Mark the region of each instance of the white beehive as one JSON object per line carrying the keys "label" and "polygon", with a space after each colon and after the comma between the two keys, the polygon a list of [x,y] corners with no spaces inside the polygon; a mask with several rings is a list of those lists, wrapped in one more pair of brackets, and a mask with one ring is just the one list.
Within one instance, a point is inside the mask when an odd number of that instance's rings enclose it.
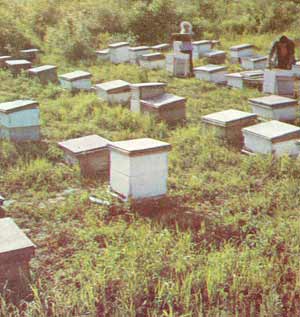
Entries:
{"label": "white beehive", "polygon": [[243,89],[244,87],[243,77],[241,73],[239,71],[238,73],[234,73],[226,74],[225,77],[227,81],[227,86],[229,86],[233,88],[236,88]]}
{"label": "white beehive", "polygon": [[90,90],[92,86],[91,79],[92,76],[90,72],[80,71],[75,71],[70,73],[64,74],[59,76],[59,78],[61,85],[64,89],[71,90]]}
{"label": "white beehive", "polygon": [[21,71],[26,70],[30,68],[31,68],[31,62],[26,60],[6,60],[5,63],[7,68],[11,71],[13,75],[17,75],[21,73]]}
{"label": "white beehive", "polygon": [[34,62],[38,57],[38,53],[39,55],[40,50],[35,48],[30,48],[32,49],[26,49],[20,50],[21,59],[22,58],[28,60],[32,62]]}
{"label": "white beehive", "polygon": [[282,96],[294,97],[294,85],[295,81],[294,77],[293,72],[292,70],[283,70],[279,69],[269,70],[270,69],[264,71],[264,77],[263,92]]}
{"label": "white beehive", "polygon": [[298,78],[300,78],[300,64],[299,60],[296,64],[292,65],[292,71],[294,76]]}
{"label": "white beehive", "polygon": [[245,150],[255,153],[268,154],[273,154],[276,156],[281,156],[285,154],[290,155],[299,155],[299,147],[297,143],[300,137],[300,128],[296,126],[278,121],[274,120],[244,128],[243,131],[244,138]]}
{"label": "white beehive", "polygon": [[166,51],[170,50],[171,47],[170,44],[166,43],[161,43],[163,44],[159,44],[151,47],[153,51],[160,52]]}
{"label": "white beehive", "polygon": [[222,111],[203,116],[202,117],[202,123],[208,128],[212,129],[218,137],[224,138],[231,142],[239,145],[243,143],[242,128],[253,125],[257,122],[257,115],[252,113],[231,109],[228,110]]}
{"label": "white beehive", "polygon": [[179,53],[174,54],[168,54],[166,57],[166,68],[168,73],[173,76],[178,77],[187,77],[190,73],[190,68],[189,55],[187,54]]}
{"label": "white beehive", "polygon": [[97,59],[103,61],[109,61],[110,59],[110,50],[108,49],[104,49],[102,50],[97,50],[96,53]]}
{"label": "white beehive", "polygon": [[242,68],[249,70],[265,69],[268,65],[268,57],[266,56],[254,56],[252,57],[241,57],[241,64]]}
{"label": "white beehive", "polygon": [[195,77],[200,80],[211,81],[209,82],[220,83],[224,83],[226,82],[226,78],[225,76],[227,72],[227,67],[225,66],[209,64],[210,65],[202,66],[194,68]]}
{"label": "white beehive", "polygon": [[34,256],[36,247],[20,228],[15,223],[12,218],[4,218],[0,220],[0,290],[6,289],[12,291],[13,298],[17,301],[28,295],[30,290],[30,284],[29,286],[30,277],[29,262]]}
{"label": "white beehive", "polygon": [[226,59],[226,52],[221,50],[212,50],[204,54],[204,56],[207,60],[208,63],[213,64],[224,64]]}
{"label": "white beehive", "polygon": [[121,42],[112,44],[109,45],[110,55],[110,59],[112,63],[116,64],[129,62],[129,43],[127,42]]}
{"label": "white beehive", "polygon": [[111,151],[110,185],[112,190],[118,194],[122,199],[131,199],[135,200],[151,198],[155,198],[163,196],[167,193],[168,163],[168,153],[171,148],[170,144],[152,139],[146,138],[142,139],[137,139],[112,143],[110,147]]}
{"label": "white beehive", "polygon": [[0,138],[5,139],[16,141],[36,141],[40,139],[40,116],[39,105],[36,101],[30,100],[15,100],[17,101],[1,103],[0,106]]}
{"label": "white beehive", "polygon": [[254,55],[254,54],[253,50],[254,46],[250,44],[244,44],[240,45],[234,46],[230,48],[230,54],[231,62],[235,63],[239,63],[241,58],[244,57],[250,57]]}
{"label": "white beehive", "polygon": [[108,178],[109,173],[110,160],[109,157],[109,147],[110,141],[101,137],[97,135],[90,135],[88,136],[72,139],[58,143],[59,147],[64,151],[65,155],[65,159],[68,164],[79,164],[81,171],[82,176],[87,177],[95,177],[100,176]]}
{"label": "white beehive", "polygon": [[5,62],[13,58],[10,56],[0,56],[0,68],[6,68],[7,66]]}
{"label": "white beehive", "polygon": [[227,85],[231,87],[236,88],[242,89],[245,87],[258,87],[260,82],[261,86],[262,85],[263,77],[264,72],[260,70],[257,70],[253,71],[245,71],[243,72],[226,74],[225,76],[227,80]]}
{"label": "white beehive", "polygon": [[204,56],[205,53],[209,52],[212,48],[212,42],[209,40],[203,40],[199,41],[194,41],[192,42],[193,48],[193,58],[196,59]]}
{"label": "white beehive", "polygon": [[166,59],[164,55],[160,53],[149,53],[151,54],[146,54],[141,56],[139,62],[141,67],[152,70],[155,69],[164,69],[166,64]]}
{"label": "white beehive", "polygon": [[133,64],[139,64],[140,59],[142,55],[149,54],[151,53],[151,48],[148,46],[139,46],[137,47],[130,47],[129,50],[129,55],[130,63]]}
{"label": "white beehive", "polygon": [[165,93],[166,84],[164,83],[138,83],[140,84],[135,84],[131,85],[131,102],[130,107],[131,111],[136,112],[141,112],[141,100],[149,99],[152,98],[157,97]]}
{"label": "white beehive", "polygon": [[249,99],[249,102],[252,107],[252,111],[257,114],[261,117],[268,119],[272,119],[282,121],[292,121],[296,119],[297,112],[298,108],[298,101],[294,99],[273,95],[268,96]]}
{"label": "white beehive", "polygon": [[129,83],[125,81],[121,80],[114,80],[116,81],[112,81],[99,84],[95,85],[96,92],[100,99],[106,101],[111,104],[118,104],[125,105],[129,104],[131,95],[131,88]]}
{"label": "white beehive", "polygon": [[42,84],[46,84],[50,82],[54,83],[58,81],[57,74],[57,67],[52,65],[45,65],[38,67],[29,69],[28,72],[30,76],[34,77],[39,79]]}

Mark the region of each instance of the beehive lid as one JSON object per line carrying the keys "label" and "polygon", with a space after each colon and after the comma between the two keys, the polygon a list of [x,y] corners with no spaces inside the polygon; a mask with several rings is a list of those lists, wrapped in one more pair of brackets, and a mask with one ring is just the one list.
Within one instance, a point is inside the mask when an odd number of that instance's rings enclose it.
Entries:
{"label": "beehive lid", "polygon": [[219,112],[213,113],[208,115],[202,116],[202,122],[207,123],[213,124],[219,126],[225,127],[234,125],[239,123],[244,120],[253,119],[257,118],[256,114],[246,112],[233,109],[228,109],[230,110],[226,110]]}
{"label": "beehive lid", "polygon": [[122,80],[113,80],[115,81],[111,81],[95,85],[96,88],[99,88],[108,92],[112,92],[125,91],[123,90],[129,91],[130,89],[130,83],[127,82]]}
{"label": "beehive lid", "polygon": [[242,73],[238,72],[236,73],[234,73],[226,74],[225,77],[230,78],[237,78],[242,79],[243,78]]}
{"label": "beehive lid", "polygon": [[36,247],[31,241],[24,233],[15,223],[12,218],[4,218],[0,220],[0,262],[9,260],[13,255],[13,257],[18,256],[18,254],[26,255],[31,258],[34,254],[34,251]]}
{"label": "beehive lid", "polygon": [[125,46],[129,46],[129,43],[127,42],[117,42],[119,43],[114,43],[109,45],[109,48],[117,48]]}
{"label": "beehive lid", "polygon": [[157,60],[161,60],[165,59],[165,56],[163,54],[159,53],[148,53],[150,54],[146,54],[142,55],[141,59],[144,60],[154,61]]}
{"label": "beehive lid", "polygon": [[5,113],[10,113],[22,110],[29,109],[33,109],[38,107],[38,102],[33,100],[16,100],[16,101],[1,103],[0,104],[0,112]]}
{"label": "beehive lid", "polygon": [[108,54],[109,53],[109,49],[105,49],[101,50],[98,50],[97,49],[96,54],[100,54],[100,55],[104,54]]}
{"label": "beehive lid", "polygon": [[92,77],[91,73],[83,71],[78,70],[78,71],[71,72],[66,74],[60,75],[59,78],[69,81],[74,81],[82,79],[87,79]]}
{"label": "beehive lid", "polygon": [[136,47],[130,47],[129,50],[132,51],[141,51],[148,50],[151,48],[148,46],[140,46]]}
{"label": "beehive lid", "polygon": [[210,64],[207,65],[194,68],[195,71],[202,71],[211,73],[223,71],[227,69],[227,67],[225,66]]}
{"label": "beehive lid", "polygon": [[19,51],[22,53],[36,53],[40,51],[40,50],[36,48],[33,48],[29,49],[25,49]]}
{"label": "beehive lid", "polygon": [[0,56],[0,60],[4,60],[4,61],[9,59],[12,57],[10,56]]}
{"label": "beehive lid", "polygon": [[11,66],[22,65],[31,65],[31,61],[30,63],[29,61],[22,59],[18,60],[7,60],[6,63],[7,64]]}
{"label": "beehive lid", "polygon": [[177,96],[172,94],[171,94],[166,93],[159,96],[145,100],[140,100],[145,103],[157,109],[165,107],[168,105],[181,102],[185,102],[186,100],[186,98]]}
{"label": "beehive lid", "polygon": [[223,55],[223,56],[226,55],[226,52],[221,50],[213,50],[215,51],[211,51],[204,54],[205,57],[213,57]]}
{"label": "beehive lid", "polygon": [[109,147],[108,146],[110,142],[108,140],[101,137],[97,135],[90,135],[88,136],[71,139],[66,141],[60,142],[57,144],[63,149],[65,149],[75,154],[83,154],[87,152],[103,149],[107,147]]}
{"label": "beehive lid", "polygon": [[149,138],[142,138],[140,139],[136,139],[124,141],[115,142],[110,144],[111,149],[120,152],[129,156],[136,156],[153,153],[163,152],[170,151],[172,146],[168,143]]}
{"label": "beehive lid", "polygon": [[268,60],[268,56],[258,56],[254,57],[251,57],[250,60],[254,62],[265,61],[266,61]]}
{"label": "beehive lid", "polygon": [[279,108],[289,106],[296,106],[298,103],[298,101],[294,99],[280,96],[274,95],[269,95],[271,96],[266,96],[262,97],[249,99],[250,104],[259,105],[269,108]]}
{"label": "beehive lid", "polygon": [[57,67],[52,65],[44,65],[42,66],[41,66],[29,69],[28,71],[32,73],[38,73],[46,71],[51,70],[57,69]]}
{"label": "beehive lid", "polygon": [[202,40],[198,41],[193,41],[192,44],[195,45],[202,45],[211,44],[211,41],[209,40]]}
{"label": "beehive lid", "polygon": [[277,121],[277,120],[270,121],[247,127],[243,129],[246,133],[255,135],[268,140],[273,143],[291,140],[294,139],[298,139],[300,136],[300,128],[296,126],[289,124]]}
{"label": "beehive lid", "polygon": [[165,83],[153,82],[149,82],[151,83],[142,83],[132,84],[131,87],[136,88],[153,88],[166,87],[167,84]]}
{"label": "beehive lid", "polygon": [[157,44],[159,45],[152,46],[152,49],[156,50],[169,49],[170,47],[170,45],[166,43],[161,43],[163,44]]}
{"label": "beehive lid", "polygon": [[251,44],[242,44],[240,45],[233,46],[229,49],[232,51],[238,51],[251,48],[255,47]]}
{"label": "beehive lid", "polygon": [[259,77],[263,78],[264,72],[263,70],[253,70],[251,71],[247,71],[241,72],[241,74],[243,77],[244,78],[255,78]]}

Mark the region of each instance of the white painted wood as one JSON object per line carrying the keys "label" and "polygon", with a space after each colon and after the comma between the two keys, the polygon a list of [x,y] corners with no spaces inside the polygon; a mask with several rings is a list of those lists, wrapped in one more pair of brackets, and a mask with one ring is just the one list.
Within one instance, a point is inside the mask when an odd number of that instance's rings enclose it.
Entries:
{"label": "white painted wood", "polygon": [[196,41],[192,42],[193,48],[193,57],[194,59],[198,59],[198,58],[202,57],[212,49],[212,42],[208,40],[204,40],[200,41]]}
{"label": "white painted wood", "polygon": [[200,80],[208,81],[216,83],[225,83],[226,81],[227,68],[224,66],[210,64],[208,65],[194,68],[195,77]]}
{"label": "white painted wood", "polygon": [[138,47],[130,47],[129,50],[129,59],[131,64],[139,64],[140,60],[141,57],[146,54],[150,54],[151,52],[151,51],[150,47],[146,46],[142,46]]}
{"label": "white painted wood", "polygon": [[230,74],[226,74],[225,77],[227,81],[227,85],[234,88],[243,89],[244,87],[243,77],[242,77],[241,73],[232,73]]}
{"label": "white painted wood", "polygon": [[119,42],[121,43],[116,43],[109,45],[110,55],[110,59],[112,63],[116,64],[129,62],[129,43],[125,42]]}
{"label": "white painted wood", "polygon": [[266,69],[268,65],[268,57],[266,56],[255,56],[251,57],[242,57],[241,60],[241,64],[242,68],[249,70]]}
{"label": "white painted wood", "polygon": [[272,70],[266,69],[264,73],[264,75],[263,92],[273,94],[280,95],[293,96],[294,94],[294,78],[293,71],[289,70],[282,70],[276,69]]}

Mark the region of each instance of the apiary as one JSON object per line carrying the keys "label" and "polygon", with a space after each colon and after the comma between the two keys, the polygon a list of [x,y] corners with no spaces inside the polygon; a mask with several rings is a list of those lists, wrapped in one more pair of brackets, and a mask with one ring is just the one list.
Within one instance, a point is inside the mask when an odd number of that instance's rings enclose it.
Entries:
{"label": "apiary", "polygon": [[216,83],[224,83],[226,82],[226,78],[225,76],[227,72],[227,67],[225,66],[210,64],[207,65],[194,68],[195,77],[200,80],[203,80]]}
{"label": "apiary", "polygon": [[165,121],[169,124],[175,124],[183,121],[186,117],[186,98],[181,97],[171,94],[166,93],[161,95],[151,98],[141,100],[141,110],[143,113],[147,113],[155,115],[158,118]]}
{"label": "apiary", "polygon": [[92,75],[88,72],[78,70],[70,73],[64,74],[59,76],[59,80],[63,88],[69,90],[90,90],[92,86],[91,79]]}
{"label": "apiary", "polygon": [[296,119],[298,107],[298,102],[297,100],[285,97],[273,95],[269,95],[271,96],[266,96],[262,97],[249,99],[249,102],[252,107],[252,111],[259,116],[267,119],[271,119],[281,121],[293,121]]}
{"label": "apiary", "polygon": [[254,46],[250,44],[243,44],[241,45],[234,46],[230,48],[230,54],[231,62],[234,63],[240,63],[242,57],[250,57],[254,55],[253,50]]}
{"label": "apiary", "polygon": [[31,62],[27,60],[6,60],[5,63],[7,68],[11,71],[13,75],[17,75],[21,73],[21,72],[30,68],[31,68]]}
{"label": "apiary", "polygon": [[178,77],[187,77],[190,73],[190,67],[189,56],[188,54],[180,53],[176,53],[175,55],[173,54],[168,54],[166,57],[166,68],[168,73],[173,76]]}
{"label": "apiary", "polygon": [[38,55],[40,51],[39,49],[33,48],[29,48],[31,49],[26,49],[20,50],[20,54],[21,58],[28,60],[32,62],[36,61],[38,59]]}
{"label": "apiary", "polygon": [[19,301],[27,296],[30,291],[30,287],[29,283],[30,279],[30,266],[29,268],[30,261],[34,256],[36,247],[20,228],[15,223],[12,218],[2,218],[0,221],[0,292],[4,289],[12,290],[12,298]]}
{"label": "apiary", "polygon": [[170,50],[171,47],[170,44],[166,43],[161,43],[163,44],[159,44],[151,47],[153,51],[158,52],[162,52]]}
{"label": "apiary", "polygon": [[299,155],[299,147],[297,143],[300,137],[300,128],[296,126],[282,122],[274,120],[270,121],[244,128],[243,131],[244,138],[245,150],[254,153],[269,154],[273,154],[276,156],[281,156],[285,154],[290,155]]}
{"label": "apiary", "polygon": [[96,53],[97,59],[103,61],[109,61],[110,59],[110,50],[108,49],[104,49],[102,50],[97,50]]}
{"label": "apiary", "polygon": [[294,87],[295,81],[293,73],[293,71],[289,70],[285,70],[277,69],[271,70],[267,69],[269,70],[265,70],[264,75],[263,92],[266,93],[290,97],[294,97]]}
{"label": "apiary", "polygon": [[15,141],[36,141],[40,139],[40,116],[39,105],[36,101],[30,100],[18,100],[10,102],[0,103],[0,138]]}
{"label": "apiary", "polygon": [[141,112],[141,100],[149,99],[157,97],[165,93],[166,84],[164,83],[138,83],[140,84],[135,84],[131,85],[131,102],[130,107],[131,111],[136,112]]}
{"label": "apiary", "polygon": [[130,63],[133,64],[139,64],[140,60],[142,56],[143,55],[152,53],[151,52],[151,48],[148,46],[141,46],[137,47],[130,47],[129,50],[129,55]]}
{"label": "apiary", "polygon": [[298,78],[300,78],[300,62],[298,62],[300,61],[296,62],[296,64],[292,65],[292,71],[294,76]]}
{"label": "apiary", "polygon": [[125,200],[131,199],[136,200],[151,198],[157,198],[163,196],[167,193],[168,163],[168,153],[171,149],[171,144],[148,138],[143,138],[141,139],[137,139],[125,141],[115,142],[110,145],[110,158],[111,162],[110,173],[110,186],[113,192],[117,193],[119,197]]}
{"label": "apiary", "polygon": [[226,59],[226,52],[221,50],[212,50],[204,54],[204,56],[209,64],[224,64]]}
{"label": "apiary", "polygon": [[7,66],[5,62],[13,58],[10,56],[0,56],[0,68],[6,68]]}
{"label": "apiary", "polygon": [[232,143],[238,144],[242,144],[243,140],[242,130],[243,128],[257,123],[257,115],[252,113],[231,109],[228,110],[226,110],[202,116],[202,122],[206,128],[213,129],[213,130],[217,137],[223,138]]}
{"label": "apiary", "polygon": [[266,56],[255,56],[251,57],[241,57],[241,67],[247,70],[252,70],[263,69],[267,68],[268,64],[268,57]]}
{"label": "apiary", "polygon": [[39,80],[42,84],[46,84],[51,83],[49,82],[55,83],[58,81],[57,74],[57,67],[52,65],[45,65],[41,66],[29,69],[28,72],[31,77],[38,78]]}
{"label": "apiary", "polygon": [[59,147],[64,151],[65,159],[66,162],[71,165],[75,164],[79,164],[82,177],[94,177],[100,176],[108,178],[109,173],[110,160],[109,157],[109,141],[97,135],[90,135],[83,137],[72,139],[58,143]]}
{"label": "apiary", "polygon": [[131,95],[131,88],[129,83],[125,81],[121,80],[114,80],[116,81],[112,81],[99,84],[95,85],[96,92],[99,98],[111,104],[118,104],[125,105],[129,104]]}
{"label": "apiary", "polygon": [[110,55],[110,59],[112,63],[117,64],[122,63],[129,62],[129,43],[127,42],[120,42],[118,43],[110,44],[109,47]]}
{"label": "apiary", "polygon": [[193,48],[193,57],[194,59],[198,59],[198,58],[202,57],[212,49],[212,42],[209,40],[203,40],[199,41],[194,41],[192,42]]}
{"label": "apiary", "polygon": [[155,69],[164,69],[166,64],[165,57],[162,53],[149,53],[151,54],[146,54],[141,56],[139,62],[141,67],[152,70]]}

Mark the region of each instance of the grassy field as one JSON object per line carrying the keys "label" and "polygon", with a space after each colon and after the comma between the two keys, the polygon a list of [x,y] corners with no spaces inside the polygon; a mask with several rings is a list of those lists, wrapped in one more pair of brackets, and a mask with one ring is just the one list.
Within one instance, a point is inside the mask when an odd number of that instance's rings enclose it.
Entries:
{"label": "grassy field", "polygon": [[[41,62],[59,65],[59,73],[77,69],[92,71],[94,82],[122,79],[134,83],[148,81],[168,81],[168,91],[187,98],[187,123],[173,130],[147,116],[131,113],[128,109],[103,103],[92,93],[71,94],[54,85],[42,86],[24,75],[14,79],[8,72],[0,71],[0,101],[8,101],[20,98],[34,98],[40,102],[43,142],[19,144],[0,142],[0,191],[9,201],[7,216],[12,217],[37,246],[36,257],[31,261],[33,300],[22,305],[19,311],[3,298],[0,302],[0,316],[7,316],[205,316],[291,316],[300,316],[299,248],[300,244],[300,161],[286,157],[276,160],[269,156],[244,156],[236,149],[216,139],[200,125],[201,116],[212,112],[232,108],[249,111],[248,98],[261,95],[254,89],[233,90],[192,79],[169,78],[164,71],[146,71],[136,66],[94,62],[72,65],[56,56],[44,55]],[[169,162],[169,193],[167,198],[154,207],[136,210],[113,199],[108,192],[108,185],[91,180],[81,179],[78,168],[65,166],[56,141],[86,135],[93,133],[112,140],[149,137],[170,142],[173,146]],[[222,39],[224,50],[233,44],[253,42],[260,51],[266,53],[275,35]],[[111,204],[101,206],[92,204],[87,197],[93,194]],[[238,66],[228,65],[230,70],[237,70]]]}

